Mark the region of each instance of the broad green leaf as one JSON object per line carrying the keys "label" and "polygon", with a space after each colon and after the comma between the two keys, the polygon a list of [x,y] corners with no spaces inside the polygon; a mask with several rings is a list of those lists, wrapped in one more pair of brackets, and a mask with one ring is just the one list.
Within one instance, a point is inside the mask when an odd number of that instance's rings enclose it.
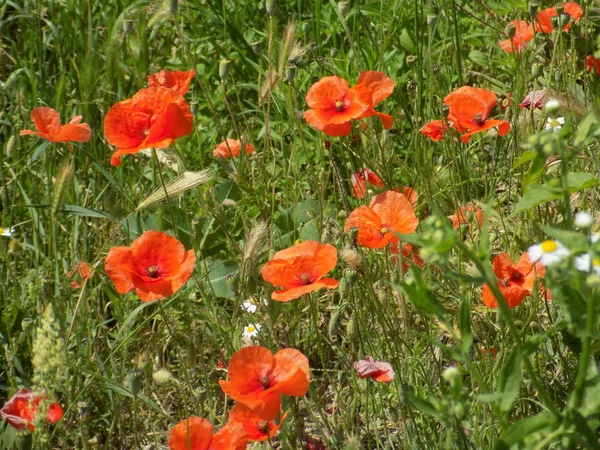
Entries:
{"label": "broad green leaf", "polygon": [[416,46],[414,40],[410,35],[407,29],[403,29],[401,33],[399,38],[401,46],[407,51],[413,54],[416,52]]}
{"label": "broad green leaf", "polygon": [[435,417],[441,417],[441,415],[435,408],[432,403],[426,400],[420,398],[410,392],[406,393],[407,398],[413,407],[423,414]]}
{"label": "broad green leaf", "polygon": [[75,205],[65,205],[61,211],[74,215],[96,218],[107,219],[113,219],[110,215],[104,212],[93,209]]}
{"label": "broad green leaf", "polygon": [[232,261],[213,260],[213,261],[209,263],[209,281],[216,297],[233,298],[235,295],[228,281],[228,277],[234,275],[238,270],[238,264]]}
{"label": "broad green leaf", "polygon": [[496,447],[496,450],[503,450],[508,449],[512,446],[521,442],[527,437],[536,432],[547,429],[547,433],[559,425],[554,415],[548,412],[544,412],[533,416],[527,417],[517,421],[510,427],[508,431],[503,434],[500,441]]}

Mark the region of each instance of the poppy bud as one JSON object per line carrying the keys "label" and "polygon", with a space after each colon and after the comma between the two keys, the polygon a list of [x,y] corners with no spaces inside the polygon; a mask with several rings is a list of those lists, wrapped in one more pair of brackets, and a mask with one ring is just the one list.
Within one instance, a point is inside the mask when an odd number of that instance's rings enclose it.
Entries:
{"label": "poppy bud", "polygon": [[292,63],[288,63],[286,66],[285,71],[286,80],[289,84],[293,84],[297,71],[297,67],[296,65]]}
{"label": "poppy bud", "polygon": [[123,21],[123,32],[125,36],[127,36],[132,32],[133,26],[133,22],[131,19],[127,19]]}
{"label": "poppy bud", "polygon": [[436,26],[438,20],[438,16],[434,14],[428,14],[426,19],[427,25],[428,27],[433,28]]}
{"label": "poppy bud", "polygon": [[358,276],[358,273],[353,269],[349,268],[344,270],[344,279],[350,284],[354,284]]}
{"label": "poppy bud", "polygon": [[417,60],[417,57],[414,55],[408,55],[406,58],[406,62],[409,68],[415,67],[414,66]]}
{"label": "poppy bud", "polygon": [[357,227],[353,227],[348,231],[348,235],[352,244],[352,245],[356,245],[356,241],[358,234],[358,229]]}
{"label": "poppy bud", "polygon": [[528,5],[529,13],[531,17],[536,17],[538,12],[539,6],[539,4],[535,1],[530,1]]}
{"label": "poppy bud", "polygon": [[562,3],[558,3],[557,5],[556,3],[555,9],[557,13],[559,16],[563,14],[564,12],[564,4]]}
{"label": "poppy bud", "polygon": [[450,110],[448,105],[442,105],[441,110],[442,115],[445,119],[446,118],[449,116]]}
{"label": "poppy bud", "polygon": [[562,79],[562,71],[559,69],[557,69],[554,74],[554,78],[557,83],[561,83],[560,82]]}
{"label": "poppy bud", "polygon": [[80,401],[76,403],[76,405],[79,417],[83,420],[87,415],[89,411],[89,406],[86,402],[82,401]]}
{"label": "poppy bud", "polygon": [[349,12],[351,8],[351,6],[349,2],[345,0],[342,0],[338,2],[338,10],[342,17],[346,17]]}
{"label": "poppy bud", "polygon": [[341,308],[337,308],[332,312],[329,323],[328,329],[328,333],[330,338],[336,336],[339,327],[341,316],[342,309]]}
{"label": "poppy bud", "polygon": [[126,378],[126,383],[129,390],[136,399],[141,389],[142,373],[139,369],[136,368],[131,370],[128,374]]}
{"label": "poppy bud", "polygon": [[16,146],[16,139],[14,135],[11,135],[7,142],[5,149],[5,153],[7,157],[11,156]]}
{"label": "poppy bud", "polygon": [[551,25],[553,29],[554,30],[558,30],[560,27],[560,20],[559,16],[552,16],[550,19]]}
{"label": "poppy bud", "polygon": [[277,5],[276,0],[266,0],[265,6],[266,8],[266,10],[269,15],[269,16],[273,16],[277,9]]}
{"label": "poppy bud", "polygon": [[331,48],[330,51],[330,55],[333,59],[334,58],[338,51],[338,49],[336,48]]}
{"label": "poppy bud", "polygon": [[177,14],[178,8],[178,0],[169,0],[168,8],[168,12],[173,15]]}
{"label": "poppy bud", "polygon": [[308,33],[310,29],[310,23],[308,22],[303,22],[301,27],[304,34],[308,34]]}
{"label": "poppy bud", "polygon": [[532,68],[532,73],[533,77],[537,78],[538,77],[542,74],[543,70],[543,66],[541,64],[537,63],[533,63]]}
{"label": "poppy bud", "polygon": [[357,336],[357,321],[356,314],[353,312],[347,324],[346,332],[349,339],[349,340],[354,341]]}
{"label": "poppy bud", "polygon": [[195,101],[190,101],[190,109],[193,115],[196,115],[198,112],[199,106],[199,102],[194,100]]}
{"label": "poppy bud", "polygon": [[219,63],[219,75],[220,79],[224,81],[227,77],[229,73],[230,61],[229,59],[225,58],[223,58]]}
{"label": "poppy bud", "polygon": [[565,27],[566,26],[570,23],[571,19],[571,18],[570,14],[566,13],[562,13],[561,15],[560,13],[560,23],[561,27]]}
{"label": "poppy bud", "polygon": [[435,76],[439,73],[440,67],[439,65],[435,64],[434,63],[431,67],[432,74]]}
{"label": "poppy bud", "polygon": [[515,25],[511,23],[506,26],[505,31],[506,36],[510,39],[512,39],[515,37],[516,31],[516,27]]}
{"label": "poppy bud", "polygon": [[408,92],[409,91],[416,91],[417,87],[417,83],[416,81],[411,79],[412,80],[408,80],[407,85]]}
{"label": "poppy bud", "polygon": [[262,41],[258,40],[255,41],[250,44],[253,50],[258,56],[262,55],[263,48],[262,43]]}

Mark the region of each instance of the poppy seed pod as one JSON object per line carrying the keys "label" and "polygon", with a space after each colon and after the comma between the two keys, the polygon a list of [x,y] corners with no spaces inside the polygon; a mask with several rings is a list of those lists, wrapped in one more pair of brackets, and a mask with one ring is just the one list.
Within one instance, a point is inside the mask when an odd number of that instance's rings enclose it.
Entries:
{"label": "poppy seed pod", "polygon": [[27,334],[29,334],[33,329],[34,324],[33,319],[29,318],[26,318],[22,320],[21,325],[22,331]]}
{"label": "poppy seed pod", "polygon": [[438,20],[438,16],[434,14],[429,14],[426,19],[427,25],[428,27],[433,28],[436,26]]}
{"label": "poppy seed pod", "polygon": [[571,19],[571,18],[570,14],[566,13],[562,13],[561,15],[560,13],[560,23],[561,27],[565,27],[566,26],[570,23]]}
{"label": "poppy seed pod", "polygon": [[263,48],[262,43],[262,41],[258,40],[251,43],[251,46],[253,50],[258,56],[262,55]]}
{"label": "poppy seed pod", "polygon": [[346,17],[349,12],[351,8],[351,6],[349,2],[344,0],[342,0],[338,2],[338,10],[343,17]]}
{"label": "poppy seed pod", "polygon": [[265,5],[266,10],[269,15],[269,16],[273,16],[277,9],[277,5],[276,0],[266,0]]}
{"label": "poppy seed pod", "polygon": [[532,76],[536,78],[540,76],[543,72],[543,67],[541,64],[537,63],[533,63],[532,66]]}
{"label": "poppy seed pod", "polygon": [[142,373],[139,369],[136,368],[131,370],[128,374],[126,378],[126,383],[128,388],[132,395],[136,398],[141,389]]}
{"label": "poppy seed pod", "polygon": [[304,34],[308,34],[308,33],[310,29],[310,23],[308,22],[303,22],[301,28]]}
{"label": "poppy seed pod", "polygon": [[556,12],[559,16],[564,13],[564,4],[562,3],[557,3],[555,7]]}
{"label": "poppy seed pod", "polygon": [[289,63],[286,65],[285,72],[286,80],[289,84],[293,84],[294,81],[296,76],[297,70],[297,66],[293,63]]}
{"label": "poppy seed pod", "polygon": [[529,13],[531,17],[536,17],[538,12],[539,7],[539,3],[535,1],[531,1],[530,3],[529,1],[528,7]]}
{"label": "poppy seed pod", "polygon": [[562,71],[559,69],[557,69],[554,74],[554,78],[557,83],[559,83],[562,79]]}
{"label": "poppy seed pod", "polygon": [[408,55],[406,58],[406,62],[409,68],[413,68],[417,60],[417,57],[414,55]]}
{"label": "poppy seed pod", "polygon": [[550,19],[551,25],[553,30],[558,30],[560,27],[560,20],[559,16],[552,16]]}
{"label": "poppy seed pod", "polygon": [[511,23],[506,26],[505,31],[506,36],[510,39],[512,39],[515,37],[516,31],[516,27],[515,25]]}
{"label": "poppy seed pod", "polygon": [[230,59],[224,58],[219,62],[219,75],[220,79],[224,81],[227,77],[229,73],[230,62],[232,61],[228,60]]}
{"label": "poppy seed pod", "polygon": [[133,22],[131,19],[127,19],[123,21],[123,32],[125,36],[128,36],[130,34],[131,34],[133,27]]}

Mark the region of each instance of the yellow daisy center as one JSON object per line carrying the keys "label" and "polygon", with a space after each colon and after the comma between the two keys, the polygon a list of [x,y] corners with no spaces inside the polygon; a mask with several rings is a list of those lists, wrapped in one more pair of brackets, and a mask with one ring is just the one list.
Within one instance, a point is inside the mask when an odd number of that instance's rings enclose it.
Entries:
{"label": "yellow daisy center", "polygon": [[559,127],[563,124],[556,119],[552,119],[550,122],[550,127],[555,128],[555,127]]}
{"label": "yellow daisy center", "polygon": [[596,258],[593,258],[592,260],[592,264],[595,268],[596,267],[600,266],[600,259]]}
{"label": "yellow daisy center", "polygon": [[253,326],[248,326],[247,329],[248,332],[251,333],[255,331],[255,327]]}
{"label": "yellow daisy center", "polygon": [[556,242],[551,240],[547,240],[541,243],[541,248],[544,253],[550,253],[555,251],[559,248]]}

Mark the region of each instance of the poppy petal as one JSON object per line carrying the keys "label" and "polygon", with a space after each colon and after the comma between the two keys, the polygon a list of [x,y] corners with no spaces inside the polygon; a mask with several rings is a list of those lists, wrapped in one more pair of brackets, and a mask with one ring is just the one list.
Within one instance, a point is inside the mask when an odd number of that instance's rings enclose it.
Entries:
{"label": "poppy petal", "polygon": [[351,132],[351,124],[349,120],[348,122],[341,124],[329,124],[324,127],[321,131],[322,131],[329,136],[336,137],[349,135]]}
{"label": "poppy petal", "polygon": [[230,381],[239,392],[243,394],[263,389],[262,380],[268,377],[275,363],[271,352],[266,348],[259,346],[249,346],[241,349],[233,355],[230,361],[228,370]]}
{"label": "poppy petal", "polygon": [[43,133],[47,133],[54,129],[57,129],[60,125],[60,116],[58,112],[52,108],[48,107],[38,107],[31,111],[31,117],[33,122],[35,126],[39,131]]}
{"label": "poppy petal", "polygon": [[[242,424],[234,421],[230,421],[215,434],[210,445],[209,450],[244,450],[247,448],[248,438],[246,433]],[[196,450],[193,446],[192,450]]]}
{"label": "poppy petal", "polygon": [[132,279],[132,274],[135,270],[132,266],[132,253],[130,248],[126,247],[112,247],[109,251],[106,257],[104,266],[108,276],[113,282],[118,293],[125,294],[135,289]]}
{"label": "poppy petal", "polygon": [[332,280],[337,283],[327,283],[322,281],[330,279],[324,279],[318,281],[314,283],[291,288],[286,290],[278,290],[273,292],[271,298],[276,301],[285,302],[298,298],[301,296],[320,289],[325,288],[332,289],[336,288],[339,284],[339,280]]}
{"label": "poppy petal", "polygon": [[193,416],[180,422],[171,429],[168,442],[170,450],[186,450],[190,449],[197,450],[209,450],[213,437],[213,425],[207,420],[203,418]]}
{"label": "poppy petal", "polygon": [[333,107],[336,101],[342,100],[348,90],[348,82],[340,77],[334,76],[327,76],[329,77],[324,77],[311,86],[306,95],[306,104],[312,109],[328,109]]}
{"label": "poppy petal", "polygon": [[381,72],[373,71],[365,71],[360,74],[357,83],[365,86],[372,91],[372,95],[373,107],[392,94],[396,84],[391,78]]}
{"label": "poppy petal", "polygon": [[398,233],[406,234],[410,234],[414,232],[418,225],[418,220],[414,212],[414,208],[408,199],[404,195],[394,191],[388,191],[374,197],[371,202],[370,206],[380,218],[382,224],[386,225],[394,231]]}

